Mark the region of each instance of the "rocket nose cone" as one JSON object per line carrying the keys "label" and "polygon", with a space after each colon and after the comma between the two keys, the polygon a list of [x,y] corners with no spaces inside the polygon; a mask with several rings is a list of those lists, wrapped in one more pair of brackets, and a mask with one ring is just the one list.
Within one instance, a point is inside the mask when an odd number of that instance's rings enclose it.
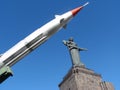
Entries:
{"label": "rocket nose cone", "polygon": [[73,16],[75,16],[81,9],[89,4],[89,2],[86,2],[85,4],[79,7],[72,10],[71,11]]}
{"label": "rocket nose cone", "polygon": [[74,16],[84,7],[82,6],[79,7],[72,10],[71,11],[73,16]]}

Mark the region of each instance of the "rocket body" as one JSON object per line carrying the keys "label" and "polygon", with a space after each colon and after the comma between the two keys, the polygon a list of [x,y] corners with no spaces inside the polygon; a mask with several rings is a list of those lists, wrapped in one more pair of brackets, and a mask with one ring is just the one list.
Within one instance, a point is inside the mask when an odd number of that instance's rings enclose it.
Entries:
{"label": "rocket body", "polygon": [[39,28],[25,38],[19,42],[14,46],[3,54],[0,58],[0,63],[4,63],[2,65],[10,66],[10,67],[12,66],[21,59],[25,56],[31,52],[40,45],[46,41],[50,37],[55,33],[61,29],[63,27],[71,20],[73,16],[71,12],[68,12],[62,15],[56,15],[55,19],[52,20],[40,28]]}
{"label": "rocket body", "polygon": [[65,28],[68,22],[85,6],[81,6],[77,8],[76,8],[61,15],[55,15],[55,18],[46,24],[36,30],[25,38],[19,42],[14,46],[0,56],[0,83],[4,81],[4,80],[10,76],[12,76],[12,71],[11,73],[10,67],[12,66],[24,57],[35,49],[47,40],[54,34],[60,30],[61,28]]}

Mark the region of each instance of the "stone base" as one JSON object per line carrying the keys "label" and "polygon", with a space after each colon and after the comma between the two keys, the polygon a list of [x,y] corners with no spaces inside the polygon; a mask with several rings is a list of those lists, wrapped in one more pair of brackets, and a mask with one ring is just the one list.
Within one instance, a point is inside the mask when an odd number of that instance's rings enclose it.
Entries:
{"label": "stone base", "polygon": [[59,85],[60,90],[114,90],[114,89],[111,83],[107,82],[103,82],[100,74],[94,73],[95,72],[91,70],[84,67],[74,66],[76,67],[72,67],[67,74],[63,79],[63,80]]}

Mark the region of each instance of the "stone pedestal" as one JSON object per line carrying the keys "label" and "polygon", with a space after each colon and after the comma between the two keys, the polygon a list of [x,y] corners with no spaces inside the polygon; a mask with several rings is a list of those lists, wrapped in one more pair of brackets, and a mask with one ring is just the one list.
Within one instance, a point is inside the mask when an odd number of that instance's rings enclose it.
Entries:
{"label": "stone pedestal", "polygon": [[111,83],[107,82],[103,82],[101,77],[102,76],[98,74],[91,70],[84,67],[76,66],[77,67],[72,67],[67,74],[63,79],[63,80],[59,85],[60,90],[114,90],[114,88]]}

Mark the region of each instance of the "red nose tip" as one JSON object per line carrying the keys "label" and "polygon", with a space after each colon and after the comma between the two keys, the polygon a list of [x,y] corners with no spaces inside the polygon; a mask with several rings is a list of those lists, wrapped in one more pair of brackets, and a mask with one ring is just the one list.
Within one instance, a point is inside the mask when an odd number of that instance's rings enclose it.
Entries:
{"label": "red nose tip", "polygon": [[71,11],[73,16],[74,16],[84,7],[82,6],[79,7],[72,10]]}

